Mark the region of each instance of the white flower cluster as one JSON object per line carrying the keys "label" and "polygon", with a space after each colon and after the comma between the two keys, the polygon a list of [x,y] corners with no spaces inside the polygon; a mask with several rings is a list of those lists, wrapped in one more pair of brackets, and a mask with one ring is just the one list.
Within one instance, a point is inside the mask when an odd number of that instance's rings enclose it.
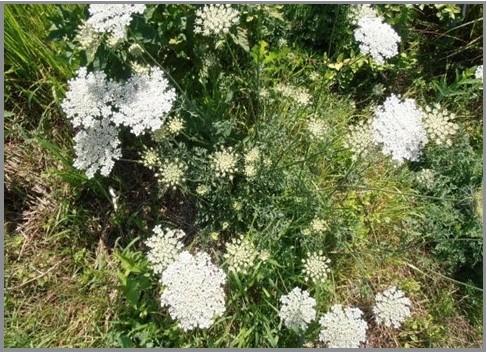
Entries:
{"label": "white flower cluster", "polygon": [[296,87],[284,84],[277,84],[274,88],[275,91],[280,94],[287,98],[292,99],[301,105],[306,106],[310,104],[312,98],[308,91],[303,87]]}
{"label": "white flower cluster", "polygon": [[96,122],[102,119],[111,119],[113,112],[113,101],[117,99],[120,91],[120,85],[108,79],[104,72],[98,71],[88,73],[86,67],[81,67],[78,71],[76,77],[68,81],[68,87],[65,98],[61,104],[63,111],[71,121],[74,127],[83,127],[88,128],[94,126]]}
{"label": "white flower cluster", "polygon": [[376,11],[371,4],[361,4],[359,5],[352,5],[350,6],[350,10],[348,14],[348,18],[355,26],[360,18],[372,17],[379,17],[379,16]]}
{"label": "white flower cluster", "polygon": [[178,117],[174,117],[170,119],[169,119],[167,123],[167,129],[170,135],[175,136],[176,136],[181,133],[184,129],[184,121],[182,118]]}
{"label": "white flower cluster", "polygon": [[423,187],[427,189],[432,189],[435,183],[435,173],[430,169],[423,169],[417,173],[416,176],[416,181]]}
{"label": "white flower cluster", "polygon": [[153,67],[147,72],[139,73],[129,78],[123,88],[121,96],[117,104],[118,109],[113,115],[114,124],[127,126],[131,128],[132,132],[136,135],[140,135],[146,130],[155,131],[161,127],[176,99],[176,94],[174,88],[170,87],[168,80],[164,76],[162,70],[157,67]]}
{"label": "white flower cluster", "polygon": [[305,290],[301,290],[299,287],[295,287],[289,294],[281,296],[280,300],[281,304],[279,315],[285,326],[294,330],[305,330],[310,322],[312,322],[316,317],[316,309],[315,311],[316,302],[314,298],[310,297],[309,292]]}
{"label": "white flower cluster", "polygon": [[411,315],[411,309],[410,311],[411,302],[409,298],[405,297],[404,292],[393,286],[380,293],[377,294],[375,298],[376,303],[373,309],[376,321],[380,324],[390,327],[399,328],[404,321]]}
{"label": "white flower cluster", "polygon": [[168,307],[170,316],[174,319],[178,321],[180,327],[185,331],[192,330],[196,328],[209,328],[213,323],[215,319],[223,315],[225,308],[225,294],[222,286],[225,284],[226,276],[224,272],[212,263],[208,253],[200,252],[193,256],[188,251],[182,251],[174,262],[170,264],[162,274],[162,279],[161,281],[165,288],[161,296],[161,304]]}
{"label": "white flower cluster", "polygon": [[406,160],[416,161],[420,155],[423,147],[427,142],[427,135],[422,123],[423,113],[417,106],[414,100],[408,99],[402,101],[394,94],[387,98],[383,105],[377,108],[372,123],[374,142],[381,145],[383,153],[391,156],[393,160],[401,163]]}
{"label": "white flower cluster", "polygon": [[326,124],[321,120],[315,117],[311,117],[308,122],[307,125],[307,129],[311,136],[316,139],[322,139],[326,134],[328,130],[328,128]]}
{"label": "white flower cluster", "polygon": [[108,176],[116,161],[122,156],[117,129],[112,125],[110,125],[108,120],[105,119],[101,121],[94,121],[91,127],[79,131],[74,138],[75,143],[74,148],[76,158],[73,165],[76,169],[84,170],[88,178],[92,178],[98,170],[104,176]]}
{"label": "white flower cluster", "polygon": [[373,10],[362,10],[360,13],[361,17],[358,18],[356,22],[357,27],[354,31],[354,39],[358,42],[361,53],[371,56],[378,64],[384,64],[385,60],[393,57],[398,54],[398,43],[402,40],[390,25],[384,22],[382,18],[373,15]]}
{"label": "white flower cluster", "polygon": [[141,160],[143,165],[151,170],[153,170],[160,165],[160,159],[158,155],[158,154],[154,148],[149,148],[145,147],[143,153],[142,151]]}
{"label": "white flower cluster", "polygon": [[239,11],[234,8],[229,4],[216,4],[214,5],[206,5],[200,8],[196,11],[195,28],[195,33],[200,33],[205,36],[214,36],[219,37],[228,34],[231,28],[239,22]]}
{"label": "white flower cluster", "polygon": [[329,348],[358,348],[362,342],[366,342],[366,337],[367,323],[362,318],[363,313],[359,308],[345,307],[339,304],[337,304],[332,306],[329,312],[322,316],[320,320],[321,330],[319,336],[319,340]]}
{"label": "white flower cluster", "polygon": [[372,148],[373,144],[373,140],[372,127],[370,123],[362,121],[355,125],[349,126],[349,132],[345,142],[345,146],[350,149],[353,153],[353,159],[356,160],[361,156],[364,157],[369,153]]}
{"label": "white flower cluster", "polygon": [[95,31],[99,33],[109,33],[114,40],[119,40],[125,37],[126,32],[126,28],[132,20],[132,15],[137,14],[141,14],[144,12],[146,5],[142,4],[91,4],[88,9],[90,16],[86,23]]}
{"label": "white flower cluster", "polygon": [[226,244],[226,252],[224,256],[230,270],[238,273],[239,272],[245,274],[247,273],[249,269],[253,266],[255,261],[259,254],[252,242],[248,239],[243,237],[243,234],[241,237],[235,238]]}
{"label": "white flower cluster", "polygon": [[[77,76],[69,81],[66,95],[61,105],[64,112],[71,121],[74,127],[82,129],[75,138],[76,145],[75,150],[79,161],[75,162],[75,167],[84,170],[91,169],[85,173],[91,178],[99,167],[104,175],[108,175],[114,164],[114,161],[121,157],[115,126],[124,125],[129,126],[134,134],[138,135],[147,129],[154,131],[161,126],[176,98],[174,89],[169,87],[168,83],[159,68],[150,68],[145,72],[134,76],[125,83],[118,83],[108,79],[104,72],[98,71],[88,73],[86,67],[81,67],[78,72]],[[101,125],[107,131],[100,131]],[[93,147],[86,144],[93,143]],[[92,155],[85,155],[88,151]]]}
{"label": "white flower cluster", "polygon": [[314,253],[308,253],[307,258],[302,260],[304,264],[303,270],[303,274],[305,277],[305,281],[310,281],[314,283],[322,282],[327,279],[328,273],[330,272],[329,265],[331,260],[324,256],[321,250]]}
{"label": "white flower cluster", "polygon": [[183,243],[180,241],[185,235],[184,231],[178,229],[174,230],[167,228],[163,230],[160,225],[156,225],[153,230],[154,235],[147,239],[145,243],[149,248],[147,255],[148,260],[154,273],[161,274],[167,267],[170,264],[174,261],[183,247]]}
{"label": "white flower cluster", "polygon": [[87,50],[98,47],[102,40],[101,34],[94,30],[93,27],[85,22],[82,22],[79,26],[75,37],[75,41],[79,43],[82,49]]}
{"label": "white flower cluster", "polygon": [[432,107],[426,107],[423,118],[423,124],[428,136],[429,141],[434,141],[438,145],[443,145],[452,146],[452,137],[456,134],[459,128],[458,124],[454,123],[455,114],[441,108],[439,104],[436,104]]}
{"label": "white flower cluster", "polygon": [[321,218],[317,217],[315,217],[311,222],[308,228],[302,231],[304,235],[318,234],[322,234],[329,229],[329,226],[327,221]]}
{"label": "white flower cluster", "polygon": [[247,177],[251,178],[256,176],[257,174],[258,168],[257,170],[258,163],[260,159],[260,151],[258,147],[254,147],[251,149],[245,154],[244,159],[244,172]]}
{"label": "white flower cluster", "polygon": [[205,185],[201,184],[196,187],[196,193],[201,196],[207,195],[209,191],[209,187]]}
{"label": "white flower cluster", "polygon": [[159,170],[155,175],[158,179],[159,182],[163,187],[175,189],[180,186],[185,182],[185,173],[188,167],[176,158],[174,161],[165,160],[165,162],[160,166]]}
{"label": "white flower cluster", "polygon": [[483,83],[483,75],[484,77],[483,69],[483,65],[481,65],[477,67],[475,71],[475,78],[481,80]]}
{"label": "white flower cluster", "polygon": [[213,169],[217,177],[223,178],[228,177],[231,181],[235,172],[237,172],[237,156],[233,151],[232,147],[225,148],[221,146],[221,149],[216,151],[211,155],[210,160]]}

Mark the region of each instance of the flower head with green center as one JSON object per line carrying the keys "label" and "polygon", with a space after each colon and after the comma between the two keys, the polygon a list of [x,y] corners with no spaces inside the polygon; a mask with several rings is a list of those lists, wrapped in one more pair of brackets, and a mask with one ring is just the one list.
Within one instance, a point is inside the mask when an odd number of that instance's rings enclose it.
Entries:
{"label": "flower head with green center", "polygon": [[356,160],[361,156],[364,157],[369,153],[373,146],[373,142],[371,124],[363,121],[349,127],[349,132],[346,139],[345,146],[353,152],[353,159]]}
{"label": "flower head with green center", "polygon": [[311,117],[313,118],[310,118],[307,125],[307,129],[312,138],[318,139],[322,139],[326,134],[328,130],[327,125],[321,120],[315,117]]}
{"label": "flower head with green center", "polygon": [[181,186],[185,181],[185,173],[187,169],[187,166],[177,159],[173,161],[169,161],[167,160],[160,166],[159,171],[156,175],[160,184],[165,188],[170,188],[175,189]]}
{"label": "flower head with green center", "polygon": [[314,253],[308,253],[307,258],[302,260],[304,265],[303,269],[303,273],[306,281],[310,281],[314,283],[318,283],[326,280],[328,275],[330,271],[329,266],[331,260],[324,256],[322,250]]}
{"label": "flower head with green center", "polygon": [[211,165],[215,173],[216,177],[223,178],[227,177],[231,180],[233,179],[234,175],[237,171],[237,156],[233,151],[232,147],[225,148],[221,146],[221,149],[214,152],[210,157]]}
{"label": "flower head with green center", "polygon": [[141,155],[141,160],[143,165],[148,168],[152,170],[154,170],[159,166],[160,166],[161,162],[158,154],[154,148],[149,148],[145,147],[144,150]]}
{"label": "flower head with green center", "polygon": [[254,265],[255,261],[259,254],[252,242],[242,236],[235,238],[226,244],[226,252],[224,256],[230,270],[235,272],[240,273],[246,274],[250,268]]}

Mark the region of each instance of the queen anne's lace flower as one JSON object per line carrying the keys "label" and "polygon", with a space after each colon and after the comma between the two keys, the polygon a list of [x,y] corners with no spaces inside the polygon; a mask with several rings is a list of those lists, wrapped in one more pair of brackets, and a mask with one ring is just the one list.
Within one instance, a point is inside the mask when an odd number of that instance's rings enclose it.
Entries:
{"label": "queen anne's lace flower", "polygon": [[313,118],[310,118],[307,125],[307,129],[310,134],[313,138],[320,139],[322,139],[326,134],[328,129],[326,124],[321,120],[315,117],[311,117]]}
{"label": "queen anne's lace flower", "polygon": [[206,5],[200,8],[196,11],[195,28],[195,33],[200,33],[205,36],[214,36],[219,37],[228,34],[231,28],[239,22],[239,11],[234,8],[229,4],[214,4]]}
{"label": "queen anne's lace flower", "polygon": [[416,180],[418,184],[427,189],[432,189],[435,183],[435,173],[430,169],[423,169],[416,174]]}
{"label": "queen anne's lace flower", "polygon": [[253,265],[258,255],[258,252],[252,242],[248,239],[242,236],[235,238],[226,244],[226,252],[224,255],[230,271],[239,272],[246,274]]}
{"label": "queen anne's lace flower", "polygon": [[400,42],[400,38],[391,26],[386,23],[379,17],[372,16],[367,12],[365,16],[361,17],[357,20],[357,27],[354,32],[354,39],[358,42],[361,53],[370,55],[378,64],[384,64],[385,60],[394,57],[398,52],[398,43]]}
{"label": "queen anne's lace flower", "polygon": [[157,274],[161,274],[167,267],[170,264],[174,261],[183,247],[183,243],[180,241],[185,235],[184,231],[178,229],[174,230],[167,228],[163,230],[160,225],[156,225],[153,230],[154,235],[147,239],[144,243],[149,247],[149,251],[147,254],[147,258],[153,271]]}
{"label": "queen anne's lace flower", "polygon": [[124,86],[123,93],[117,103],[118,109],[113,116],[113,121],[118,125],[129,126],[135,135],[141,135],[145,130],[155,131],[161,127],[176,99],[176,94],[174,88],[170,87],[168,80],[164,76],[163,71],[156,67],[151,67],[149,72],[136,74],[130,78]]}
{"label": "queen anne's lace flower", "polygon": [[391,287],[377,294],[375,298],[376,302],[373,308],[374,315],[376,320],[379,324],[383,324],[388,327],[399,328],[404,321],[411,315],[411,309],[410,311],[411,302],[409,298],[405,297],[403,292],[395,287]]}
{"label": "queen anne's lace flower", "polygon": [[311,96],[305,88],[301,87],[296,87],[284,84],[277,84],[274,88],[275,91],[280,94],[287,98],[291,99],[295,101],[299,104],[305,106],[309,105],[311,101]]}
{"label": "queen anne's lace flower", "polygon": [[401,163],[406,160],[416,161],[420,155],[423,147],[427,142],[427,135],[422,123],[423,112],[417,106],[414,100],[408,99],[401,101],[396,95],[392,95],[386,99],[383,105],[377,108],[372,123],[374,141],[382,146],[383,153],[391,156],[393,160]]}
{"label": "queen anne's lace flower", "polygon": [[173,136],[175,136],[182,132],[184,128],[184,121],[182,118],[178,117],[174,117],[170,119],[169,119],[167,123],[167,129],[169,133]]}
{"label": "queen anne's lace flower", "polygon": [[196,328],[209,328],[213,323],[215,319],[223,315],[225,308],[225,294],[222,286],[225,284],[226,276],[224,272],[212,263],[209,255],[203,252],[199,252],[193,256],[188,251],[182,251],[174,262],[170,264],[162,274],[162,283],[165,288],[161,296],[161,305],[169,307],[169,313],[172,318],[178,321],[180,327],[185,331],[192,330]]}
{"label": "queen anne's lace flower", "polygon": [[208,194],[209,190],[208,186],[201,184],[196,187],[196,193],[201,196]]}
{"label": "queen anne's lace flower", "polygon": [[483,75],[484,77],[483,70],[483,65],[481,65],[477,67],[475,71],[475,78],[480,80],[483,81]]}
{"label": "queen anne's lace flower", "polygon": [[452,137],[457,133],[459,126],[452,121],[455,119],[455,114],[449,112],[441,108],[439,104],[436,104],[432,107],[426,107],[423,119],[423,124],[428,136],[429,141],[433,141],[436,145],[441,145],[452,146]]}
{"label": "queen anne's lace flower", "polygon": [[362,121],[357,124],[349,127],[349,132],[346,138],[345,145],[348,148],[353,152],[353,159],[356,160],[361,156],[364,157],[370,152],[373,146],[373,136],[372,132],[371,123]]}
{"label": "queen anne's lace flower", "polygon": [[310,281],[316,283],[326,280],[329,272],[330,272],[329,266],[330,260],[325,256],[324,256],[322,251],[312,253],[308,253],[307,258],[302,260],[304,265],[303,269],[303,273],[305,277],[305,281]]}
{"label": "queen anne's lace flower", "polygon": [[254,147],[251,149],[245,154],[244,159],[244,172],[247,177],[251,178],[256,176],[258,170],[257,166],[258,162],[260,159],[260,151],[258,147]]}
{"label": "queen anne's lace flower", "polygon": [[322,316],[320,320],[321,330],[319,336],[319,340],[329,348],[358,348],[362,342],[366,342],[366,337],[367,323],[362,318],[363,312],[358,308],[344,307],[339,304],[332,306],[329,312]]}
{"label": "queen anne's lace flower", "polygon": [[87,73],[86,67],[81,67],[78,71],[77,76],[69,81],[66,95],[61,105],[64,112],[71,121],[74,127],[91,127],[102,119],[110,119],[113,113],[112,104],[114,100],[120,92],[120,85],[107,79],[105,73],[98,71]]}
{"label": "queen anne's lace flower", "polygon": [[350,6],[350,11],[348,15],[349,20],[355,25],[356,25],[358,20],[362,18],[366,18],[368,17],[372,18],[379,17],[379,16],[376,11],[371,4],[361,4],[359,5],[354,5]]}
{"label": "queen anne's lace flower", "polygon": [[155,174],[161,184],[165,187],[175,189],[180,186],[185,182],[185,174],[187,167],[182,162],[177,159],[173,161],[165,160],[165,162],[161,165],[158,173]]}
{"label": "queen anne's lace flower", "polygon": [[109,33],[113,38],[120,39],[125,36],[126,28],[132,20],[132,15],[143,13],[146,5],[142,4],[91,4],[88,9],[90,16],[87,22],[96,32],[103,33]]}
{"label": "queen anne's lace flower", "polygon": [[223,178],[227,177],[231,180],[233,179],[233,175],[237,170],[237,157],[233,151],[233,147],[224,148],[223,146],[221,149],[216,151],[211,155],[210,160],[212,167],[215,172],[216,176]]}
{"label": "queen anne's lace flower", "polygon": [[78,42],[83,49],[86,50],[98,47],[102,40],[102,36],[98,32],[93,29],[93,27],[85,22],[83,22],[78,28],[77,33],[75,37],[75,41]]}
{"label": "queen anne's lace flower", "polygon": [[316,302],[314,298],[310,297],[309,292],[305,290],[301,290],[299,287],[295,287],[289,294],[281,296],[280,300],[281,304],[279,315],[285,326],[294,330],[305,330],[310,322],[312,322],[316,317]]}
{"label": "queen anne's lace flower", "polygon": [[91,179],[98,170],[104,176],[108,176],[114,165],[115,161],[122,157],[120,146],[120,142],[118,138],[118,132],[116,128],[109,124],[108,120],[105,119],[101,121],[95,121],[91,127],[80,131],[75,135],[74,140],[75,144],[74,149],[76,156],[74,163],[74,167],[81,170],[85,170],[87,177]]}
{"label": "queen anne's lace flower", "polygon": [[321,218],[317,217],[315,217],[311,222],[308,228],[303,231],[304,235],[317,234],[322,234],[326,231],[328,230],[329,226],[327,221]]}
{"label": "queen anne's lace flower", "polygon": [[159,166],[161,162],[158,154],[154,148],[144,148],[144,151],[143,151],[141,156],[142,164],[146,167],[152,170]]}

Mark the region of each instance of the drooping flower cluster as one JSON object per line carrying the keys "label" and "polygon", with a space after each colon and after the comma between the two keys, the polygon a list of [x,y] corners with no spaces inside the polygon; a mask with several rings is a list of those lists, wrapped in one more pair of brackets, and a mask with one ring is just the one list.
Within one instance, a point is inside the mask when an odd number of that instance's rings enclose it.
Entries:
{"label": "drooping flower cluster", "polygon": [[391,26],[383,21],[380,17],[374,16],[372,10],[365,9],[358,14],[362,16],[358,18],[356,22],[357,27],[354,31],[354,38],[359,43],[359,47],[362,54],[369,55],[379,64],[384,64],[385,60],[393,57],[398,54],[398,44],[401,39]]}
{"label": "drooping flower cluster", "polygon": [[423,113],[417,106],[414,100],[408,99],[402,101],[394,94],[387,98],[383,105],[377,108],[372,123],[374,143],[381,145],[383,153],[391,156],[394,161],[401,163],[407,160],[416,161],[421,154],[422,149],[427,142],[427,135],[422,123]]}
{"label": "drooping flower cluster", "polygon": [[[116,160],[122,156],[118,148],[119,144],[116,138],[117,131],[113,125],[117,126],[124,125],[129,127],[136,136],[147,130],[155,130],[161,126],[164,121],[176,98],[174,89],[170,87],[162,72],[159,68],[149,68],[146,72],[137,74],[124,83],[113,82],[101,70],[88,73],[86,67],[80,67],[76,77],[68,81],[68,89],[61,105],[64,112],[71,121],[74,127],[85,129],[80,131],[75,139],[78,145],[75,149],[77,157],[81,161],[75,162],[75,167],[86,171],[91,164],[90,170],[85,173],[91,178],[97,170],[94,166],[103,168],[102,175],[108,175]],[[107,152],[105,157],[100,157],[100,161],[95,161],[103,147],[106,152],[110,147],[113,152]],[[92,155],[79,154],[87,151],[91,149]],[[104,126],[108,131],[100,132],[100,126]],[[103,136],[99,141],[92,136],[98,135]],[[92,146],[87,146],[88,141],[95,144]],[[108,136],[113,136],[109,143]]]}
{"label": "drooping flower cluster", "polygon": [[239,273],[246,274],[250,268],[254,265],[255,261],[259,254],[259,253],[253,244],[248,238],[244,238],[244,235],[233,239],[226,244],[226,253],[223,255],[228,265],[229,270]]}
{"label": "drooping flower cluster", "polygon": [[326,124],[322,120],[317,118],[318,117],[311,117],[308,122],[307,125],[307,129],[312,138],[318,139],[322,139],[326,134],[328,130],[328,128]]}
{"label": "drooping flower cluster", "polygon": [[108,176],[115,163],[122,155],[120,146],[120,142],[117,129],[112,124],[111,126],[106,118],[100,121],[94,121],[91,127],[81,130],[75,135],[74,140],[75,144],[74,149],[76,156],[73,166],[78,169],[84,170],[88,178],[92,178],[98,170],[104,176]]}
{"label": "drooping flower cluster", "polygon": [[312,322],[316,317],[316,302],[314,298],[310,297],[309,292],[298,287],[295,287],[289,294],[281,296],[280,300],[281,304],[279,315],[285,326],[294,330],[305,330],[310,322]]}
{"label": "drooping flower cluster", "polygon": [[251,178],[256,176],[258,169],[257,170],[259,159],[260,161],[260,151],[258,147],[254,147],[248,151],[244,156],[244,173],[247,177]]}
{"label": "drooping flower cluster", "polygon": [[109,33],[114,40],[119,40],[125,37],[126,31],[126,27],[131,24],[133,14],[141,14],[144,12],[146,5],[142,4],[91,4],[88,9],[90,16],[86,22],[93,30],[99,33]]}
{"label": "drooping flower cluster", "polygon": [[480,65],[476,68],[475,73],[475,78],[481,80],[483,83],[483,75],[484,77],[483,69],[483,65]]}
{"label": "drooping flower cluster", "polygon": [[360,344],[366,341],[367,322],[362,318],[363,312],[358,308],[348,307],[344,307],[340,304],[336,304],[331,307],[330,311],[322,316],[320,320],[321,330],[319,336],[319,340],[329,348],[356,348],[360,347]]}
{"label": "drooping flower cluster", "polygon": [[275,91],[280,94],[287,98],[289,98],[295,101],[301,105],[306,106],[310,104],[312,98],[308,91],[303,87],[296,87],[284,84],[277,84],[274,88]]}
{"label": "drooping flower cluster", "polygon": [[393,286],[388,288],[384,291],[376,294],[375,300],[376,302],[373,308],[375,318],[378,324],[382,324],[388,327],[399,328],[404,321],[411,315],[411,302],[409,298],[405,296],[401,290]]}
{"label": "drooping flower cluster", "polygon": [[369,153],[373,146],[373,140],[372,127],[369,122],[362,121],[354,125],[349,126],[349,132],[346,138],[345,146],[353,152],[353,159],[356,160],[360,157],[365,157]]}
{"label": "drooping flower cluster", "polygon": [[196,11],[195,27],[194,29],[195,33],[200,33],[204,36],[212,36],[219,37],[228,34],[233,26],[239,23],[239,11],[231,6],[230,4],[212,4],[208,5],[205,5]]}
{"label": "drooping flower cluster", "polygon": [[184,231],[178,229],[174,230],[167,228],[163,230],[160,225],[156,225],[153,230],[154,235],[147,239],[144,243],[150,248],[147,254],[147,258],[154,273],[161,274],[167,267],[170,264],[174,261],[183,247],[183,244],[180,240],[185,237]]}
{"label": "drooping flower cluster", "polygon": [[237,172],[237,156],[233,151],[232,147],[225,148],[221,146],[221,149],[216,151],[211,155],[210,160],[211,164],[216,176],[222,178],[228,177],[231,181],[235,172]]}
{"label": "drooping flower cluster", "polygon": [[430,169],[423,169],[417,173],[416,176],[416,180],[418,184],[427,189],[432,189],[435,183],[435,179],[436,177],[434,172]]}
{"label": "drooping flower cluster", "polygon": [[196,328],[209,328],[213,323],[215,319],[223,315],[225,308],[225,294],[223,288],[226,278],[225,273],[211,262],[210,256],[204,252],[197,253],[193,256],[188,251],[184,251],[163,271],[161,282],[165,288],[161,296],[161,302],[162,306],[167,306],[171,317],[178,321],[180,327],[185,331],[192,330]]}
{"label": "drooping flower cluster", "polygon": [[172,161],[167,160],[160,166],[159,170],[155,175],[158,179],[159,183],[165,188],[170,188],[175,189],[181,186],[185,181],[185,173],[188,167],[182,162],[177,158]]}
{"label": "drooping flower cluster", "polygon": [[452,138],[457,132],[459,128],[458,124],[454,123],[455,114],[441,108],[439,104],[436,104],[432,107],[426,107],[423,119],[423,124],[428,136],[429,141],[433,141],[436,145],[441,145],[452,146]]}
{"label": "drooping flower cluster", "polygon": [[314,283],[318,283],[326,280],[330,269],[329,270],[330,259],[323,255],[323,253],[320,249],[320,251],[313,253],[308,253],[307,258],[302,260],[303,264],[303,274],[305,277],[305,281],[310,281]]}
{"label": "drooping flower cluster", "polygon": [[113,114],[114,124],[128,126],[135,135],[139,135],[148,130],[153,132],[161,127],[172,107],[176,99],[176,94],[174,88],[170,87],[168,80],[164,76],[162,70],[157,67],[151,67],[149,71],[136,74],[129,78],[122,91],[121,97],[117,103],[118,110]]}

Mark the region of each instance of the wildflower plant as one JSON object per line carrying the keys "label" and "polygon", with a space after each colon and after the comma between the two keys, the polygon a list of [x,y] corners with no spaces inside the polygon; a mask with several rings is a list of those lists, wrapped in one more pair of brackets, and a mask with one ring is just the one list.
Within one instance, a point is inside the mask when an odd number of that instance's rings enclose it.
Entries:
{"label": "wildflower plant", "polygon": [[329,267],[330,263],[330,259],[323,255],[322,251],[312,253],[308,253],[306,259],[302,259],[303,265],[303,274],[305,277],[305,281],[310,281],[316,284],[325,281],[331,271]]}
{"label": "wildflower plant", "polygon": [[305,330],[308,326],[316,317],[316,302],[314,298],[310,297],[309,292],[298,287],[294,287],[289,294],[281,296],[280,300],[281,304],[279,315],[284,325],[288,328],[298,331]]}
{"label": "wildflower plant", "polygon": [[251,241],[247,238],[242,235],[226,243],[226,253],[223,255],[227,263],[229,270],[238,273],[247,274],[250,269],[254,266],[259,253]]}
{"label": "wildflower plant", "polygon": [[154,234],[145,241],[145,243],[149,250],[147,254],[147,258],[154,273],[161,275],[164,270],[176,259],[184,244],[180,241],[187,235],[183,231],[178,229],[174,230],[168,228],[162,229],[161,225],[156,225],[153,229]]}
{"label": "wildflower plant", "polygon": [[399,328],[404,321],[411,315],[411,302],[409,298],[405,296],[404,292],[394,286],[392,286],[381,292],[376,295],[375,300],[376,302],[373,308],[374,315],[377,322],[388,327]]}

